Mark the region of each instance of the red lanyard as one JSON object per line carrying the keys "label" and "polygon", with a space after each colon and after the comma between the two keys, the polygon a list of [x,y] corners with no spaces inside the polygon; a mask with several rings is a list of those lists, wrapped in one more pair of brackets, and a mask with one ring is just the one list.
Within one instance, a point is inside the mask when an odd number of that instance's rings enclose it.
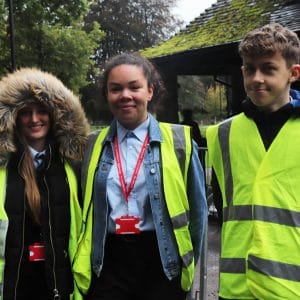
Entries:
{"label": "red lanyard", "polygon": [[122,190],[125,197],[126,202],[128,202],[128,198],[134,186],[139,171],[145,154],[146,149],[149,139],[149,135],[148,132],[143,143],[140,153],[138,157],[137,163],[134,170],[128,189],[126,187],[124,175],[121,162],[118,141],[117,136],[115,137],[114,142],[114,148],[119,177],[121,185]]}

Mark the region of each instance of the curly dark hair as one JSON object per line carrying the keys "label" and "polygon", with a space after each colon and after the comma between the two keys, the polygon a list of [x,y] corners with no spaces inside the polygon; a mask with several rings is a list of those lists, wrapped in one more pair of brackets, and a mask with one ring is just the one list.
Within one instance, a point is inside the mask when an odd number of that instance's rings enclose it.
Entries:
{"label": "curly dark hair", "polygon": [[148,87],[153,86],[154,90],[152,100],[150,103],[154,102],[159,103],[165,95],[165,89],[164,84],[161,77],[159,73],[151,62],[147,59],[137,53],[123,53],[115,56],[108,60],[104,66],[104,70],[100,78],[100,85],[102,96],[107,100],[107,83],[110,72],[116,67],[122,65],[133,65],[141,68],[145,77],[147,81]]}

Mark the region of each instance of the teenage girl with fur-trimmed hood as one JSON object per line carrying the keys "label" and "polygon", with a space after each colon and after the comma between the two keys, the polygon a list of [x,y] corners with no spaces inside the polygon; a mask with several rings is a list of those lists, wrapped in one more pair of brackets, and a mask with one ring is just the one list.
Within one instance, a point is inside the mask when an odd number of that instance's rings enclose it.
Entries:
{"label": "teenage girl with fur-trimmed hood", "polygon": [[78,188],[75,169],[76,162],[80,161],[84,151],[89,126],[78,98],[69,90],[54,76],[36,69],[24,68],[3,78],[0,82],[0,270],[2,282],[0,284],[1,299],[7,300],[12,299],[68,299],[74,288],[71,267],[81,223],[81,211],[78,199]]}

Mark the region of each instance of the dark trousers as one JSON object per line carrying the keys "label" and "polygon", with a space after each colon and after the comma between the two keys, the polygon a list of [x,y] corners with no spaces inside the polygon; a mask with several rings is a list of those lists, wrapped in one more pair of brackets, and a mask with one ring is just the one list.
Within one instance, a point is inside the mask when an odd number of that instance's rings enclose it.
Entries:
{"label": "dark trousers", "polygon": [[99,278],[93,273],[91,286],[86,300],[164,300],[168,299],[177,300],[186,300],[186,293],[181,289],[179,276],[176,280],[169,281],[163,271],[157,243],[155,232],[144,232],[137,235],[109,235],[106,243],[105,250],[104,265]]}
{"label": "dark trousers", "polygon": [[[53,291],[50,291],[46,283],[45,271],[45,267],[44,262],[29,262],[23,261],[21,271],[20,269],[19,281],[17,289],[17,295],[16,300],[54,300],[54,295]],[[70,299],[70,295],[60,295],[60,300],[66,300]],[[4,299],[12,299],[12,297],[6,297],[4,293]]]}

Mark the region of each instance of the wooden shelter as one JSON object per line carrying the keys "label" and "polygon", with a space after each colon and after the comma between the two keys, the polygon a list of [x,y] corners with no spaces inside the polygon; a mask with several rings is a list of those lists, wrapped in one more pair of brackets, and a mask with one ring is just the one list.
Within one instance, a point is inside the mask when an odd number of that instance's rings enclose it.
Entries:
{"label": "wooden shelter", "polygon": [[[142,51],[142,55],[152,60],[160,71],[163,77],[167,88],[168,94],[166,101],[162,106],[162,110],[158,116],[159,120],[171,122],[175,123],[178,122],[178,113],[177,76],[182,75],[210,75],[227,86],[229,92],[228,107],[231,115],[240,112],[241,107],[241,103],[245,96],[240,68],[241,66],[241,60],[237,51],[240,40],[244,37],[246,33],[255,28],[270,23],[279,23],[296,32],[300,37],[300,0],[218,0],[214,4],[177,34],[168,40],[155,47],[146,49]],[[299,82],[295,83],[300,87]]]}

